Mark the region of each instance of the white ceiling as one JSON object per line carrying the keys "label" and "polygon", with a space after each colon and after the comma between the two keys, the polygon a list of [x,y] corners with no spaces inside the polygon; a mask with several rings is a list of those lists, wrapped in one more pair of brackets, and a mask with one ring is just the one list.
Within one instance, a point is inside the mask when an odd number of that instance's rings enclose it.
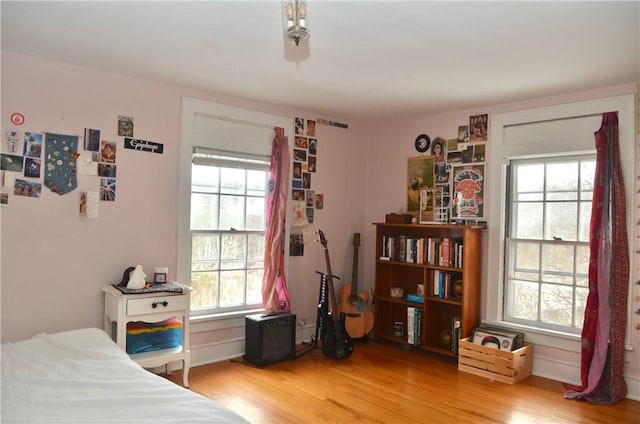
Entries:
{"label": "white ceiling", "polygon": [[336,119],[384,119],[470,108],[640,81],[640,2],[560,2],[308,1],[308,23],[312,38],[296,47],[283,41],[280,1],[248,1],[38,2],[1,1],[2,49],[62,62],[186,86],[321,114]]}

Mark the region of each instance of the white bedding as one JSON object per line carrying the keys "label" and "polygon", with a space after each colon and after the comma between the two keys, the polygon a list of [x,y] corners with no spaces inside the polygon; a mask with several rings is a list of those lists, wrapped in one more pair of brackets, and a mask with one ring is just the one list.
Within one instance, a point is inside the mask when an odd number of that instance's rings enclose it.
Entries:
{"label": "white bedding", "polygon": [[1,354],[1,423],[63,423],[67,424],[84,423],[234,423],[247,422],[237,414],[215,402],[147,371],[134,362],[100,329],[89,328],[48,335],[39,335],[22,342],[3,344]]}

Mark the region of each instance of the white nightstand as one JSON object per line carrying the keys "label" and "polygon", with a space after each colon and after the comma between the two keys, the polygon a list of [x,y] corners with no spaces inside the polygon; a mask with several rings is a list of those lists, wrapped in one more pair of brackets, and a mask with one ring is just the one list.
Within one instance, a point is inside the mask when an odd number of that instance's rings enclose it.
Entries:
{"label": "white nightstand", "polygon": [[105,297],[105,306],[104,329],[116,342],[126,352],[126,323],[133,321],[158,322],[174,317],[183,321],[183,335],[182,346],[173,348],[134,354],[130,354],[131,358],[144,368],[151,368],[165,365],[167,374],[170,374],[169,362],[182,360],[183,364],[183,385],[188,388],[188,375],[190,364],[189,331],[190,296],[192,288],[182,284],[173,282],[183,289],[183,293],[173,293],[163,292],[140,294],[124,294],[114,287],[110,285],[104,287]]}

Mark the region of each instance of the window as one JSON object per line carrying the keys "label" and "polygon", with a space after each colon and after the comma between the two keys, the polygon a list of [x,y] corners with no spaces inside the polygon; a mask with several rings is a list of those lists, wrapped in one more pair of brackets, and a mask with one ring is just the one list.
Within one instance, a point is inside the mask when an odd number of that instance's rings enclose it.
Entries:
{"label": "window", "polygon": [[589,237],[589,228],[595,166],[595,155],[552,157],[512,161],[508,168],[509,174],[508,215],[505,245],[505,321],[568,332],[577,333],[581,330],[588,291]]}
{"label": "window", "polygon": [[261,292],[264,256],[265,206],[269,161],[268,157],[195,148],[191,170],[191,207],[190,212],[191,256],[190,281],[194,289],[192,296],[192,308],[194,314],[261,308],[262,298]]}

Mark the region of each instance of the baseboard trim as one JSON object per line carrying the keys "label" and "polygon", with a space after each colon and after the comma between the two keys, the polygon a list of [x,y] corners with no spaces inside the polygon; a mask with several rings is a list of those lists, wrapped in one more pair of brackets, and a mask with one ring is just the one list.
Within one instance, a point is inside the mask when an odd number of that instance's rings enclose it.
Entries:
{"label": "baseboard trim", "polygon": [[[576,376],[580,376],[580,366],[575,364],[561,361],[555,359],[534,355],[533,362],[533,369],[532,374],[538,376],[546,378],[563,383],[567,383],[579,386],[580,382]],[[626,398],[633,400],[640,401],[640,379],[625,376],[625,380],[627,387],[627,393]]]}

